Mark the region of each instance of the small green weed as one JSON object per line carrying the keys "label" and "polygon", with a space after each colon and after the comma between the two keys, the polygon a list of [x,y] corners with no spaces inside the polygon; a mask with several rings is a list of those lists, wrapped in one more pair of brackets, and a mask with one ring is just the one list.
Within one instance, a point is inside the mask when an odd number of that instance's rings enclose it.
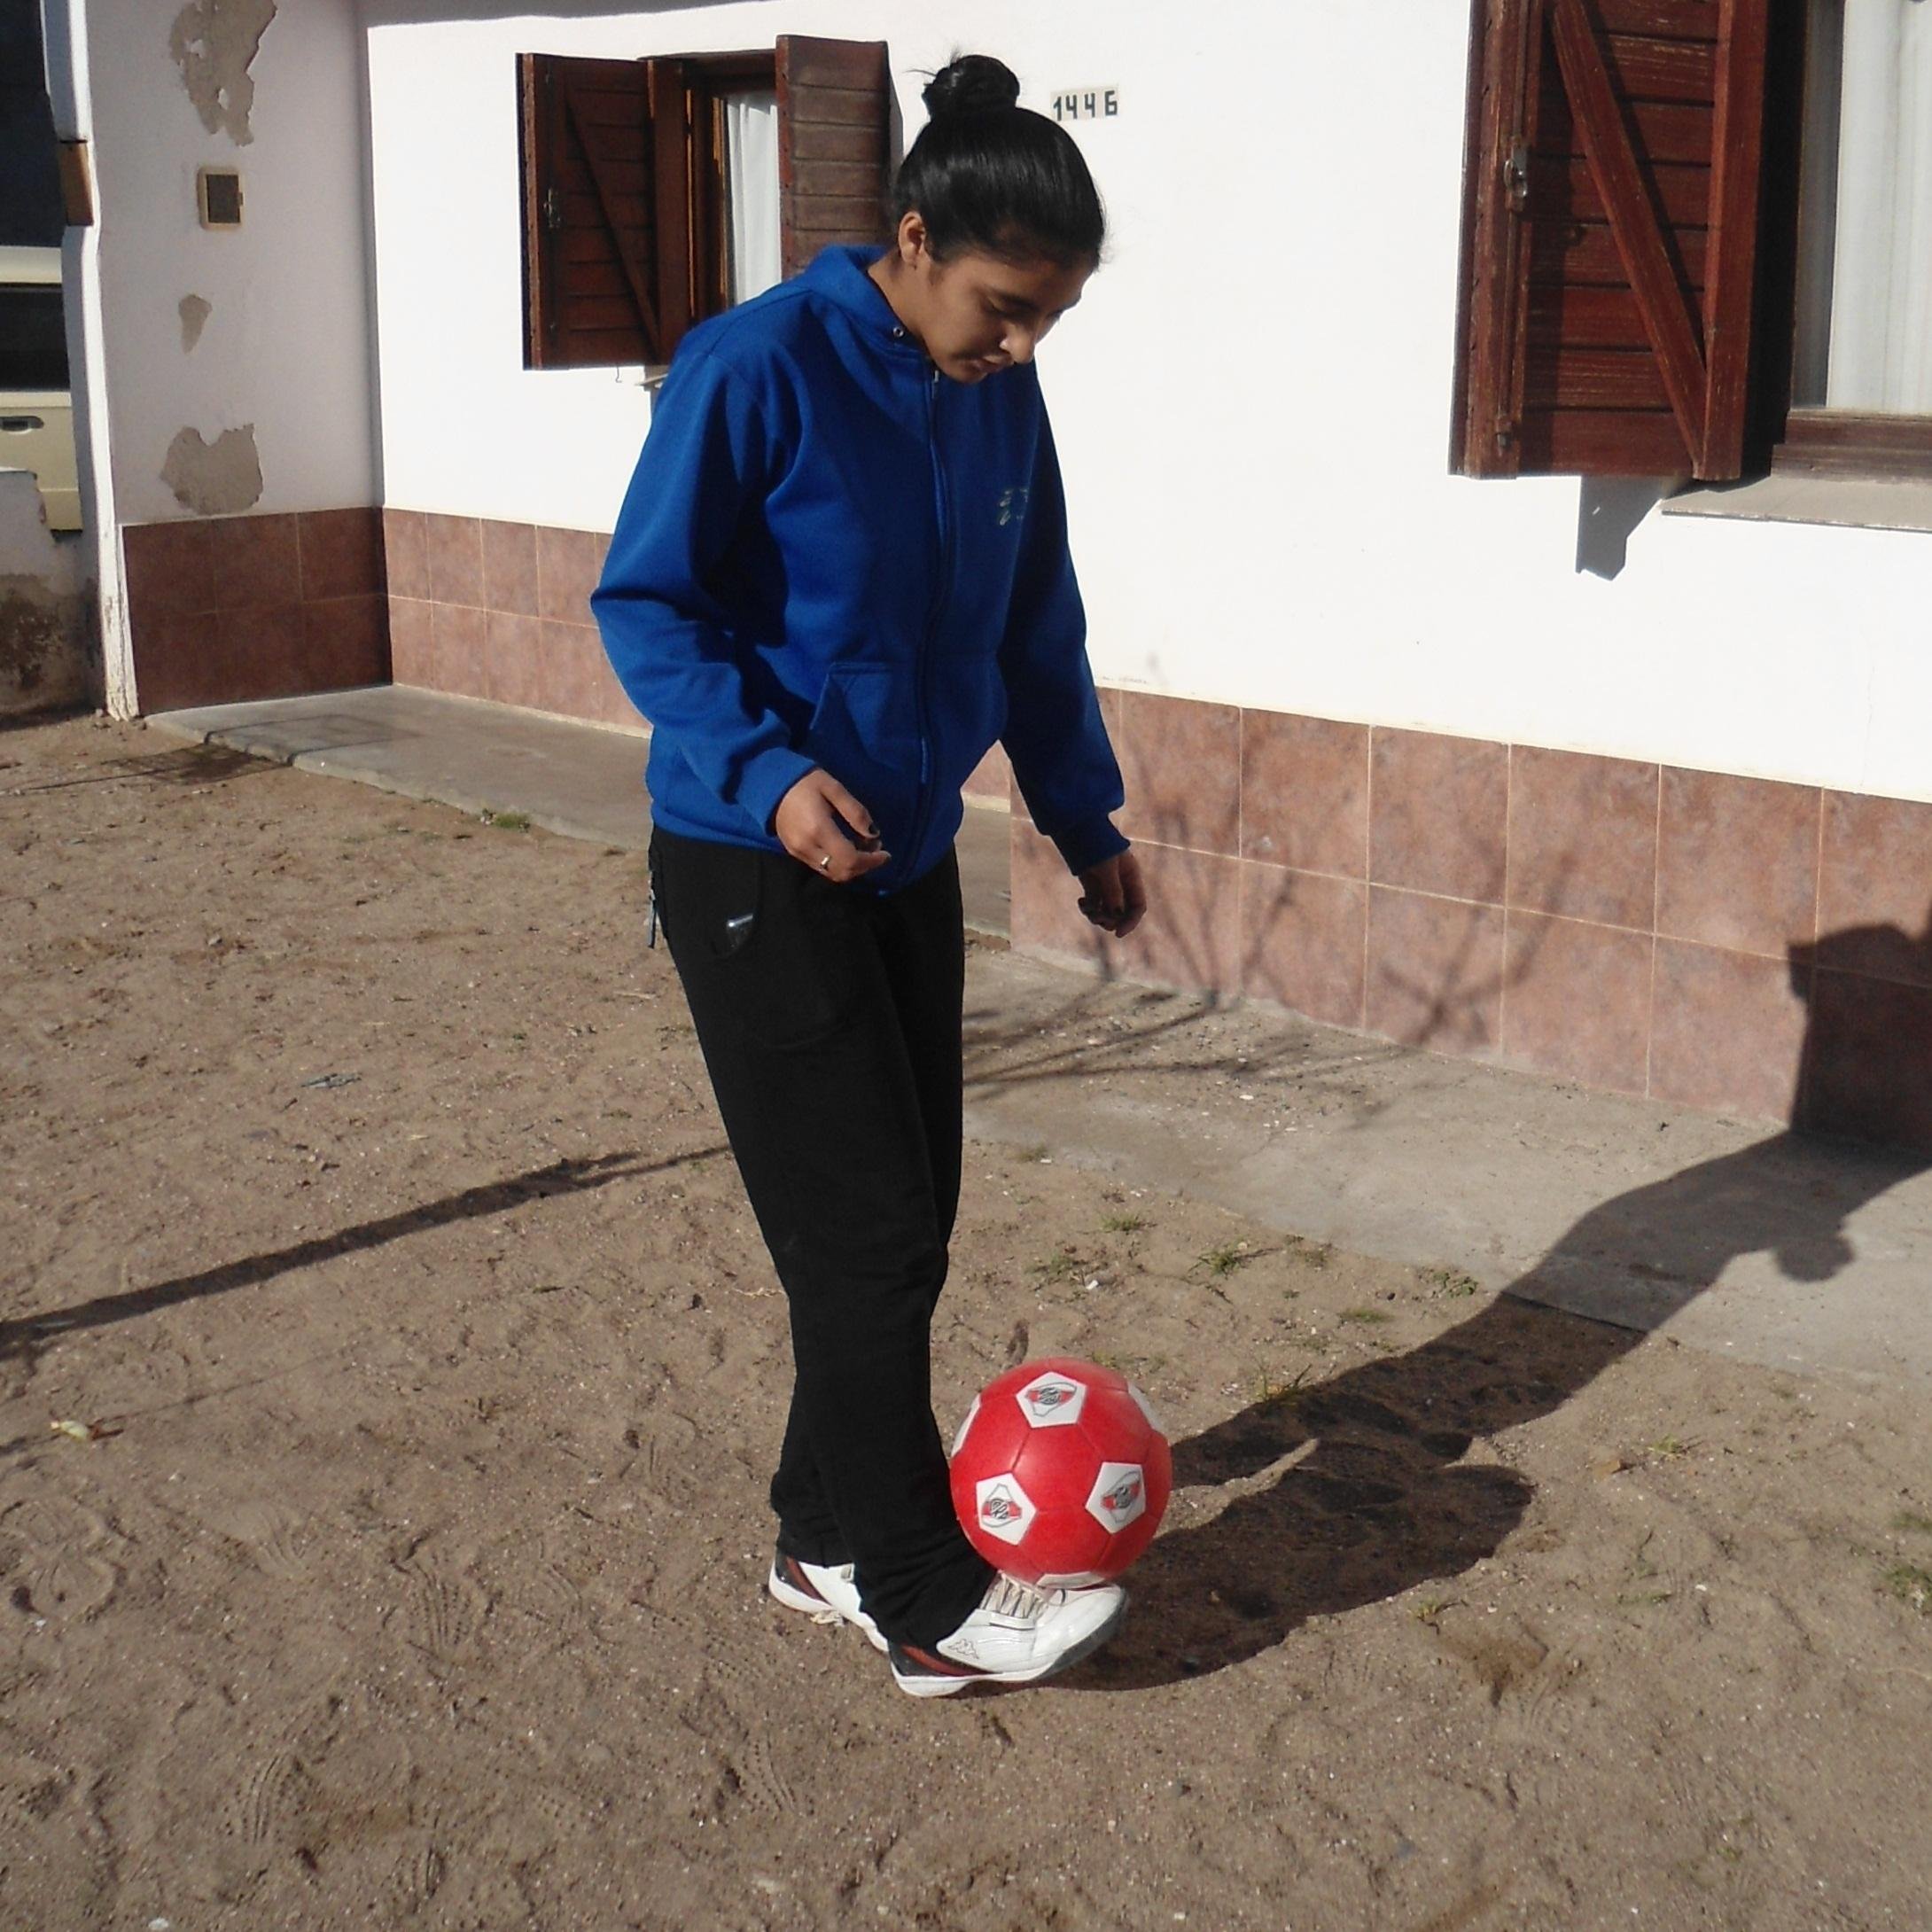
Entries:
{"label": "small green weed", "polygon": [[1371,1326],[1386,1323],[1391,1318],[1385,1311],[1370,1307],[1355,1307],[1342,1311],[1337,1319],[1344,1322]]}
{"label": "small green weed", "polygon": [[1424,1271],[1423,1278],[1436,1287],[1439,1292],[1453,1298],[1465,1298],[1480,1293],[1480,1283],[1473,1277],[1466,1274],[1446,1268],[1434,1268]]}
{"label": "small green weed", "polygon": [[1218,1278],[1231,1274],[1254,1258],[1245,1243],[1223,1243],[1211,1249],[1197,1258],[1196,1265],[1205,1267],[1211,1274]]}
{"label": "small green weed", "polygon": [[1017,1149],[1016,1157],[1022,1162],[1038,1164],[1050,1162],[1051,1149],[1046,1143],[1036,1143]]}
{"label": "small green weed", "polygon": [[1667,1435],[1646,1445],[1648,1453],[1661,1460],[1668,1461],[1679,1459],[1689,1453],[1693,1445],[1671,1435]]}
{"label": "small green weed", "polygon": [[1881,1581],[1889,1593],[1922,1616],[1932,1616],[1932,1571],[1920,1565],[1900,1562],[1887,1566],[1881,1572]]}
{"label": "small green weed", "polygon": [[531,828],[532,821],[527,814],[518,811],[497,811],[487,809],[480,814],[483,823],[494,829],[514,832],[527,832]]}
{"label": "small green weed", "polygon": [[1292,1377],[1284,1382],[1274,1378],[1265,1367],[1258,1369],[1251,1390],[1252,1406],[1262,1407],[1284,1406],[1293,1402],[1312,1371],[1312,1365],[1305,1364]]}
{"label": "small green weed", "polygon": [[1034,1265],[1032,1272],[1048,1283],[1060,1283],[1071,1279],[1079,1272],[1082,1265],[1078,1255],[1071,1249],[1062,1247]]}
{"label": "small green weed", "polygon": [[1140,1213],[1129,1211],[1106,1214],[1102,1219],[1101,1226],[1105,1232],[1120,1235],[1133,1235],[1143,1231],[1149,1225],[1147,1217]]}
{"label": "small green weed", "polygon": [[1901,1509],[1893,1516],[1890,1526],[1895,1531],[1917,1534],[1932,1534],[1932,1518],[1920,1512],[1910,1509]]}

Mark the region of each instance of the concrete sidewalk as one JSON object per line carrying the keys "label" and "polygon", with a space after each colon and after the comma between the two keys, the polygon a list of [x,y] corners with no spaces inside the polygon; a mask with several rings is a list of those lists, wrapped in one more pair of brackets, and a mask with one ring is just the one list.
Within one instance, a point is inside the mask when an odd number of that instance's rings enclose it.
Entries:
{"label": "concrete sidewalk", "polygon": [[[1932,1384],[1932,1159],[1844,1148],[1321,1028],[1261,1006],[1096,981],[1089,972],[1011,954],[995,941],[972,948],[967,1023],[969,1131],[1112,1172],[1126,1185],[1207,1198],[1298,1237],[1422,1266],[1629,1327],[1662,1329],[1687,1345],[1777,1366]],[[471,810],[518,810],[550,830],[628,848],[647,837],[640,736],[429,694],[382,689],[152,718],[155,728]],[[970,922],[984,933],[1005,931],[1008,822],[1002,812],[970,810],[961,844]]]}
{"label": "concrete sidewalk", "polygon": [[[515,810],[549,831],[624,849],[643,849],[651,829],[642,776],[649,743],[647,735],[548,717],[480,701],[386,685],[288,699],[198,708],[153,715],[150,727],[191,741],[213,744],[320,774],[351,779],[408,797],[443,803],[472,814]],[[968,923],[977,931],[1003,936],[1009,930],[1009,820],[1003,810],[969,808],[958,844]]]}

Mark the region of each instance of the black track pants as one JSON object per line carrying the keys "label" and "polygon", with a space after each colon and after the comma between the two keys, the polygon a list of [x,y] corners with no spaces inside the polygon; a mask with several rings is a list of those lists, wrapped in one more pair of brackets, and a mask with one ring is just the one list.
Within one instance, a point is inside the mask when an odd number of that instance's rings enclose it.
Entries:
{"label": "black track pants", "polygon": [[772,1496],[783,1549],[808,1562],[854,1562],[864,1604],[885,1635],[926,1647],[950,1634],[978,1601],[993,1572],[963,1538],[950,1502],[944,1450],[930,1403],[930,1327],[944,1280],[960,1187],[963,940],[957,862],[950,856],[910,888],[885,898],[816,877],[790,857],[686,838],[658,829],[650,853],[659,919],[685,990],[732,1149],[789,1303],[796,1381]]}

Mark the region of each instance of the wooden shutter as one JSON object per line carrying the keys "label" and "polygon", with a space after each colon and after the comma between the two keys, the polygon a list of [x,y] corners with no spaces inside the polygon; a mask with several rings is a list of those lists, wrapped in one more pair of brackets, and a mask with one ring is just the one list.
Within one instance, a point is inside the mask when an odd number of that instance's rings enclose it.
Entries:
{"label": "wooden shutter", "polygon": [[886,231],[885,203],[890,167],[890,90],[886,43],[846,42],[785,35],[776,42],[783,271],[788,277],[802,270],[820,250],[831,244],[884,241]]}
{"label": "wooden shutter", "polygon": [[659,202],[648,68],[639,62],[526,54],[519,57],[528,367],[541,368],[661,362],[669,354],[658,300]]}
{"label": "wooden shutter", "polygon": [[1548,473],[1732,478],[1741,473],[1749,378],[1769,0],[1474,0],[1457,394],[1451,467],[1470,476]]}

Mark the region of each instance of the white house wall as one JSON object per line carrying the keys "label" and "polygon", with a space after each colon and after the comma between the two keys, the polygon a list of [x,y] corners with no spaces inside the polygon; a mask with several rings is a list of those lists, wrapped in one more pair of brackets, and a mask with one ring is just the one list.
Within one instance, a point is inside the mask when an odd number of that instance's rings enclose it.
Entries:
{"label": "white house wall", "polygon": [[1133,0],[987,4],[949,17],[910,0],[777,0],[589,19],[416,19],[377,0],[366,5],[383,461],[389,504],[513,522],[608,531],[650,411],[639,372],[523,370],[514,55],[527,51],[630,57],[760,45],[787,31],[889,40],[909,136],[920,125],[919,85],[964,37],[1016,66],[1035,106],[1064,87],[1118,87],[1119,116],[1076,128],[1112,212],[1111,260],[1042,359],[1065,466],[1097,671],[1105,682],[1258,708],[1575,750],[1918,799],[1932,798],[1932,620],[1927,617],[1932,536],[1646,516],[1614,577],[1579,569],[1579,503],[1613,521],[1616,503],[1568,479],[1474,484],[1446,474],[1468,14],[1460,0],[1219,0],[1210,9]]}
{"label": "white house wall", "polygon": [[[205,0],[89,0],[86,14],[99,230],[100,324],[107,369],[113,495],[119,521],[137,525],[196,516],[362,507],[378,501],[370,345],[361,43],[352,0],[261,0],[232,6]],[[202,164],[239,168],[245,199],[242,227],[220,232],[199,225],[195,174]],[[251,14],[270,16],[252,61],[242,66]],[[254,95],[243,120],[241,90],[230,84],[245,72]],[[191,83],[222,123],[211,131],[199,111]],[[170,50],[177,28],[186,66]]]}

